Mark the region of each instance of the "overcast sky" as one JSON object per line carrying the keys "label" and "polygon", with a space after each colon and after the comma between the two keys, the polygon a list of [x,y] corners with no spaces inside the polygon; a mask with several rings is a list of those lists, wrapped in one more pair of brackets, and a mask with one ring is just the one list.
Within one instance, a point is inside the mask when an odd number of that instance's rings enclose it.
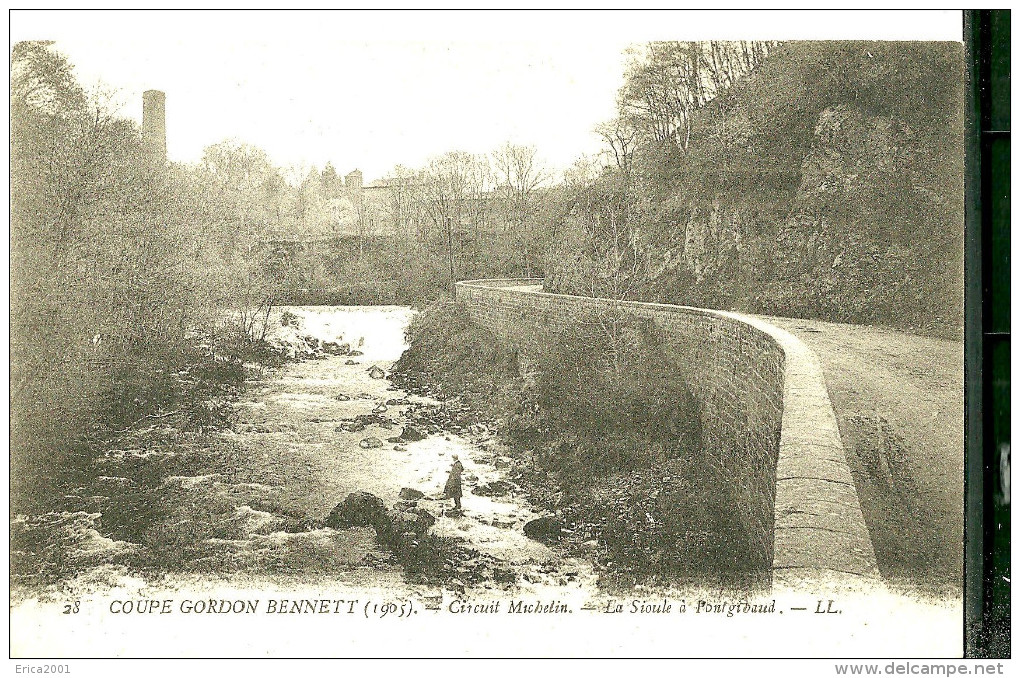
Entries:
{"label": "overcast sky", "polygon": [[505,141],[534,145],[549,166],[563,170],[581,153],[594,153],[600,148],[592,127],[613,115],[628,45],[655,39],[933,38],[954,40],[960,37],[960,12],[866,14],[694,12],[572,13],[244,12],[12,12],[12,40],[51,38],[75,66],[80,81],[90,87],[99,82],[114,90],[123,115],[141,121],[141,92],[159,88],[167,94],[168,154],[173,161],[196,162],[207,145],[232,137],[264,148],[278,166],[321,166],[330,160],[342,174],[359,167],[368,181],[385,175],[394,165],[421,166],[430,156],[453,150],[488,152]]}

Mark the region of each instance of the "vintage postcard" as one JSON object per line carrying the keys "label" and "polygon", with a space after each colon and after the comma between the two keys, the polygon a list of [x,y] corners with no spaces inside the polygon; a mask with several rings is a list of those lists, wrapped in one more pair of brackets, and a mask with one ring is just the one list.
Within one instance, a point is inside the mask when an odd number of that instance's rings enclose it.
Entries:
{"label": "vintage postcard", "polygon": [[963,305],[965,56],[961,12],[222,12],[16,11],[11,14],[10,650],[12,658],[655,657],[959,657],[963,654]]}

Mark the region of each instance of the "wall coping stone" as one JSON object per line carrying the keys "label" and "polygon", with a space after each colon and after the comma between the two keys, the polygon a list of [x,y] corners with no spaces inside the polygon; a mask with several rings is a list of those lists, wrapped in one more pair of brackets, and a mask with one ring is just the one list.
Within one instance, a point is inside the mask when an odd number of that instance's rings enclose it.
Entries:
{"label": "wall coping stone", "polygon": [[[777,467],[776,493],[774,507],[773,590],[851,590],[884,588],[854,482],[845,456],[835,413],[829,398],[821,365],[817,355],[794,335],[757,317],[733,312],[648,302],[600,300],[618,303],[620,307],[723,319],[749,326],[768,336],[784,354],[782,420]],[[483,288],[536,296],[583,301],[592,298],[543,292],[543,278],[470,280],[456,283],[457,291],[467,288]]]}

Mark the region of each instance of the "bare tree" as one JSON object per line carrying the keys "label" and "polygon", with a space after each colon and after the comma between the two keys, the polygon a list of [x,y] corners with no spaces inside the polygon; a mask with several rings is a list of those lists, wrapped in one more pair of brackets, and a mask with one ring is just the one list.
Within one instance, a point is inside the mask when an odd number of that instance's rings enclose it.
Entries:
{"label": "bare tree", "polygon": [[472,201],[485,192],[483,164],[487,166],[487,159],[465,152],[450,152],[432,159],[422,173],[419,187],[419,202],[423,219],[442,235],[446,245],[449,270],[450,284],[456,283],[458,233],[472,217]]}
{"label": "bare tree", "polygon": [[631,163],[638,136],[637,129],[621,114],[610,121],[598,125],[595,130],[602,138],[608,148],[608,152],[615,166],[626,176],[630,177]]}
{"label": "bare tree", "polygon": [[522,262],[525,276],[531,276],[531,239],[529,235],[529,219],[533,213],[535,192],[550,178],[550,174],[537,158],[537,150],[532,146],[517,145],[507,142],[493,153],[493,161],[503,201],[505,218],[504,227],[510,245],[522,255]]}
{"label": "bare tree", "polygon": [[649,138],[658,142],[670,142],[683,149],[687,148],[690,138],[692,113],[703,106],[758,66],[776,42],[708,41],[704,42],[654,42],[632,50],[620,98],[621,117],[629,117]]}

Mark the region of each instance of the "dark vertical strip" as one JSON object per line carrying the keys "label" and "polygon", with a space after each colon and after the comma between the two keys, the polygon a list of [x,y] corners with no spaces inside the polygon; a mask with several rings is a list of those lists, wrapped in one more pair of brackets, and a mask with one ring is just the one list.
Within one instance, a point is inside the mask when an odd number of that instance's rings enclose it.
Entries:
{"label": "dark vertical strip", "polygon": [[982,37],[981,11],[965,11],[964,28],[967,73],[965,138],[966,142],[965,209],[965,350],[964,354],[965,444],[967,453],[965,457],[964,530],[965,551],[964,566],[964,642],[966,656],[973,656],[980,645],[983,591],[983,523],[979,510],[983,494],[983,471],[981,450],[982,430],[979,424],[982,407],[981,373],[982,363],[982,290],[981,271],[980,116],[981,112],[979,55]]}
{"label": "dark vertical strip", "polygon": [[1009,456],[1010,366],[1010,344],[1008,335],[986,342],[985,354],[988,361],[986,401],[989,405],[986,412],[985,449],[986,480],[985,501],[985,541],[986,547],[984,605],[985,614],[986,656],[1000,658],[1010,657],[1010,626],[1011,616],[1010,593],[1010,531],[1011,521],[1007,490],[1002,481],[1010,471],[1002,466]]}
{"label": "dark vertical strip", "polygon": [[966,13],[965,33],[969,65],[967,147],[966,406],[967,422],[965,604],[965,644],[968,657],[1010,657],[1010,612],[1009,501],[1004,481],[1008,473],[1003,457],[1009,451],[1009,329],[1009,203],[1010,139],[1009,74],[1010,14],[1006,10],[979,10]]}
{"label": "dark vertical strip", "polygon": [[1009,474],[1002,457],[1009,454],[1010,318],[1009,301],[1010,109],[1010,11],[985,11],[987,27],[981,63],[984,70],[982,133],[982,194],[985,207],[982,212],[984,307],[984,436],[984,501],[983,505],[985,554],[984,571],[984,654],[991,657],[1010,657],[1010,506],[1004,479]]}

